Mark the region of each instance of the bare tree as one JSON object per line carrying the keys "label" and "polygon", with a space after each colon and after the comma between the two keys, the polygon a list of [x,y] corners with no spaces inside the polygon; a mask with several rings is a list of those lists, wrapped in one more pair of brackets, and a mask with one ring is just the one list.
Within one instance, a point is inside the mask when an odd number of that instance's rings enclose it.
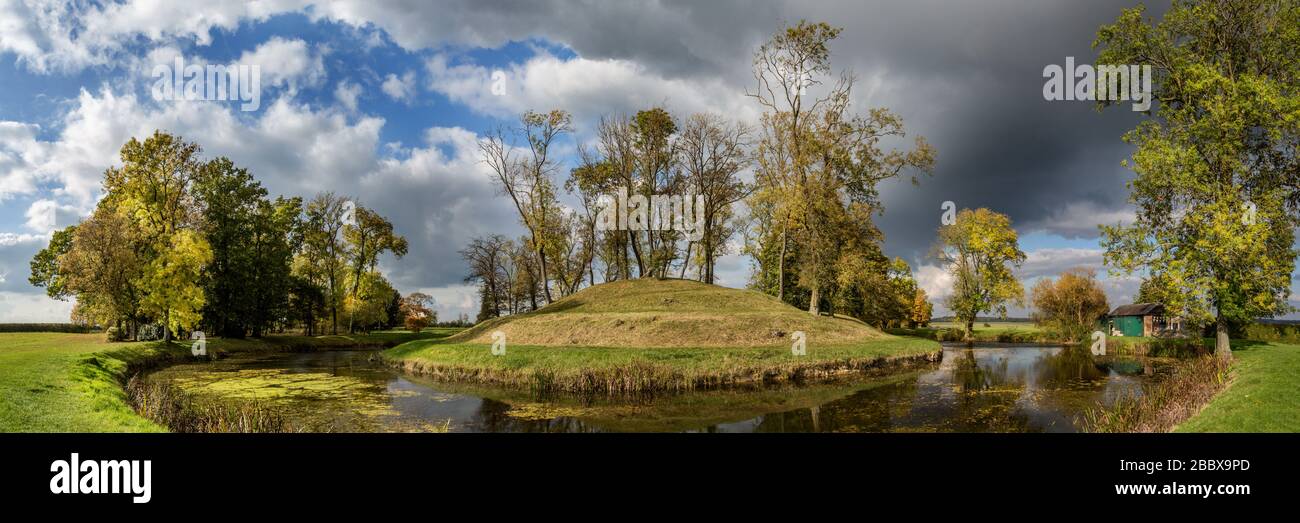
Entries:
{"label": "bare tree", "polygon": [[[529,231],[529,247],[540,267],[539,277],[546,301],[551,302],[547,254],[548,232],[555,227],[559,212],[553,178],[558,164],[550,155],[552,145],[559,135],[572,131],[570,114],[561,110],[553,110],[548,113],[525,112],[520,119],[520,127],[509,132],[500,128],[478,143],[484,162],[488,164],[500,189],[512,199],[522,223]],[[519,159],[515,155],[515,137],[522,137],[527,143],[528,156]]]}
{"label": "bare tree", "polygon": [[[714,268],[717,256],[724,253],[725,245],[735,230],[726,223],[731,216],[732,205],[748,195],[752,189],[739,178],[739,174],[748,164],[746,146],[749,129],[740,124],[726,122],[722,117],[712,114],[697,114],[689,118],[679,138],[681,159],[688,184],[704,201],[703,217],[703,231],[698,248],[700,279],[706,283],[714,284]],[[692,243],[688,242],[683,270],[683,277],[692,251]]]}

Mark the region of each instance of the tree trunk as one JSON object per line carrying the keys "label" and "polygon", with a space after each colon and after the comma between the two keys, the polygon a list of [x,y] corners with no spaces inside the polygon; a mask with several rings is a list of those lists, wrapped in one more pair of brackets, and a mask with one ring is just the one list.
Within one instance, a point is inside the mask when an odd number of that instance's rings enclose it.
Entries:
{"label": "tree trunk", "polygon": [[634,231],[629,230],[628,232],[630,244],[638,266],[638,278],[645,276],[646,270],[644,261],[640,251],[640,243]]}
{"label": "tree trunk", "polygon": [[1226,320],[1220,314],[1216,321],[1216,332],[1215,355],[1225,360],[1232,360],[1232,351],[1230,345],[1228,327]]}
{"label": "tree trunk", "polygon": [[970,319],[967,319],[965,323],[965,338],[967,341],[971,341],[974,339],[973,334],[973,328],[974,318]]}
{"label": "tree trunk", "polygon": [[170,328],[170,309],[164,314],[164,332],[163,341],[166,343],[170,343],[172,340],[172,334]]}
{"label": "tree trunk", "polygon": [[786,226],[783,222],[781,237],[781,247],[779,255],[778,274],[778,300],[784,302],[785,272],[785,264],[787,247]]}
{"label": "tree trunk", "polygon": [[814,284],[811,290],[810,304],[808,309],[809,313],[815,316],[819,315],[820,311],[819,305],[820,295],[819,285]]}
{"label": "tree trunk", "polygon": [[549,285],[549,278],[548,265],[544,249],[539,246],[537,249],[537,254],[540,264],[540,275],[543,285],[543,294],[547,305],[553,301]]}
{"label": "tree trunk", "polygon": [[694,242],[688,240],[686,251],[686,255],[684,260],[679,278],[685,279],[686,272],[689,265],[691,253],[694,246]]}

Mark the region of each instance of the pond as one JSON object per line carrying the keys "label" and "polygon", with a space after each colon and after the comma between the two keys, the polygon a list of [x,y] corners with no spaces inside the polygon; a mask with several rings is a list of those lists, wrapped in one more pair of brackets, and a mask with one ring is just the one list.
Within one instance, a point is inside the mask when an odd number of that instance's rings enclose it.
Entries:
{"label": "pond", "polygon": [[1110,404],[1123,395],[1140,395],[1144,383],[1160,378],[1164,365],[1157,359],[1094,356],[1082,348],[978,345],[944,347],[942,362],[890,374],[861,376],[807,385],[784,385],[720,391],[707,391],[637,400],[538,398],[525,391],[461,384],[439,383],[400,373],[379,363],[372,351],[342,351],[235,356],[218,362],[177,365],[152,374],[148,380],[172,383],[196,398],[258,401],[306,430],[340,432],[398,431],[511,432],[677,431],[726,432],[889,432],[893,431],[1024,432],[1074,432],[1085,409]]}

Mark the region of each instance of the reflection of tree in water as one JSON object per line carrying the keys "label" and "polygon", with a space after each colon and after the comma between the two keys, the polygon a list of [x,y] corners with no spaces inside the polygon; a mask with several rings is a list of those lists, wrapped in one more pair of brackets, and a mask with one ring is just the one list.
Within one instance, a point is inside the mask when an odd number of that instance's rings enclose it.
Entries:
{"label": "reflection of tree in water", "polygon": [[1009,360],[1005,358],[999,358],[991,364],[981,365],[976,357],[975,351],[971,349],[961,350],[961,355],[953,360],[951,370],[952,379],[956,392],[963,393],[1000,389],[1008,385],[1014,385],[1009,377]]}
{"label": "reflection of tree in water", "polygon": [[905,428],[909,424],[904,421],[918,395],[917,375],[898,382],[872,387],[843,398],[825,403],[820,406],[764,415],[753,430],[757,432],[890,432]]}
{"label": "reflection of tree in water", "polygon": [[507,403],[486,398],[482,398],[479,408],[473,417],[473,424],[476,430],[487,432],[567,433],[592,432],[602,432],[599,428],[590,426],[573,417],[558,417],[550,419],[524,419],[508,415],[512,407]]}
{"label": "reflection of tree in water", "polygon": [[1080,386],[1093,387],[1092,383],[1107,378],[1108,372],[1099,366],[1090,351],[1080,346],[1074,346],[1065,348],[1053,354],[1044,355],[1035,367],[1037,371],[1037,384],[1039,388],[1048,389],[1062,389],[1075,388]]}
{"label": "reflection of tree in water", "polygon": [[1000,356],[992,361],[979,362],[974,349],[964,349],[952,362],[950,371],[954,400],[947,409],[939,408],[936,412],[939,429],[962,432],[979,432],[1034,431],[1029,425],[1029,417],[1017,407],[1017,400],[1025,389],[1025,382],[1010,371],[1010,358]]}

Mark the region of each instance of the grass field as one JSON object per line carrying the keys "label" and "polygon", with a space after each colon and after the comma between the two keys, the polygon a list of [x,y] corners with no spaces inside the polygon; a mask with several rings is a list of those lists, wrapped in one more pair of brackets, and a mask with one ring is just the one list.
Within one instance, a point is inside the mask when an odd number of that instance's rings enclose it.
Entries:
{"label": "grass field", "polygon": [[1300,432],[1300,345],[1273,343],[1248,343],[1234,344],[1234,378],[1227,390],[1219,394],[1199,413],[1175,429],[1180,432]]}
{"label": "grass field", "polygon": [[[122,385],[130,368],[189,357],[189,344],[174,343],[169,347],[160,342],[106,343],[102,334],[25,333],[0,333],[0,432],[144,432],[165,430],[159,426],[137,415],[127,403]],[[417,339],[447,336],[458,329],[431,329],[418,335],[401,332],[376,333],[371,335],[306,337],[292,336],[273,336],[258,340],[209,340],[207,349],[215,354],[248,351],[312,350],[365,346],[382,348]]]}
{"label": "grass field", "polygon": [[162,431],[160,427],[136,415],[125,402],[125,392],[111,377],[82,362],[96,353],[109,350],[138,351],[149,350],[149,343],[105,344],[101,334],[21,333],[2,333],[0,337],[0,432],[81,432]]}

